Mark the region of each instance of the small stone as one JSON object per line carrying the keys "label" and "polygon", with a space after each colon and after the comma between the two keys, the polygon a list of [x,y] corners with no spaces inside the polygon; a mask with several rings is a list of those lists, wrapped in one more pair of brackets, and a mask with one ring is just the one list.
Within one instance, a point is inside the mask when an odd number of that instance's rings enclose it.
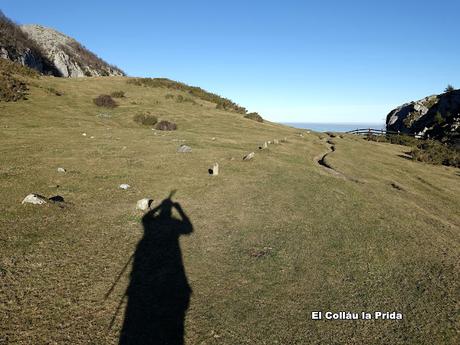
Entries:
{"label": "small stone", "polygon": [[268,141],[267,144],[271,144],[271,141]]}
{"label": "small stone", "polygon": [[122,184],[118,187],[121,189],[126,190],[131,187],[129,186],[131,185],[126,184]]}
{"label": "small stone", "polygon": [[256,153],[252,152],[248,154],[243,157],[244,162],[245,161],[248,161],[254,158],[255,154]]}
{"label": "small stone", "polygon": [[209,174],[213,176],[217,176],[219,173],[219,164],[217,163],[215,163],[212,168],[208,169]]}
{"label": "small stone", "polygon": [[192,148],[191,147],[184,144],[180,146],[177,150],[177,152],[182,153],[187,153],[192,152]]}
{"label": "small stone", "polygon": [[23,199],[22,204],[29,203],[37,205],[45,204],[47,203],[46,199],[47,198],[38,194],[32,193],[28,195]]}
{"label": "small stone", "polygon": [[87,136],[87,134],[86,133],[82,133],[82,136]]}
{"label": "small stone", "polygon": [[217,139],[214,137],[212,138],[210,139],[214,141]]}
{"label": "small stone", "polygon": [[274,139],[273,143],[277,145],[278,143],[279,145],[279,140],[278,139]]}
{"label": "small stone", "polygon": [[145,198],[138,200],[136,205],[136,209],[140,210],[145,211],[150,208],[151,205],[153,201],[153,199]]}
{"label": "small stone", "polygon": [[61,167],[58,167],[57,170],[59,173],[66,173],[66,169]]}
{"label": "small stone", "polygon": [[96,137],[92,136],[91,135],[90,139],[94,139]]}

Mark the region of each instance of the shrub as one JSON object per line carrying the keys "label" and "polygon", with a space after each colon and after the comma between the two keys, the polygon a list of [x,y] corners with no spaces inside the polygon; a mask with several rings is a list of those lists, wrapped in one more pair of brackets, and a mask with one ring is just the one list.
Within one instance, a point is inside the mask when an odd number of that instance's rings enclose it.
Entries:
{"label": "shrub", "polygon": [[193,104],[197,104],[194,99],[193,99],[189,97],[185,97],[181,95],[178,95],[176,98],[176,102],[180,103],[184,103],[187,102]]}
{"label": "shrub", "polygon": [[455,89],[452,85],[448,84],[445,90],[446,94],[447,93],[455,91]]}
{"label": "shrub", "polygon": [[113,98],[109,95],[100,95],[94,99],[93,100],[94,104],[100,107],[113,108],[114,108],[119,105],[113,100]]}
{"label": "shrub", "polygon": [[389,134],[385,137],[390,143],[399,145],[410,146],[416,146],[418,143],[419,141],[420,140],[412,136],[401,134]]}
{"label": "shrub", "polygon": [[159,122],[158,122],[155,128],[158,130],[167,131],[172,131],[177,129],[177,125],[176,124],[169,121],[163,120]]}
{"label": "shrub", "polygon": [[168,99],[173,99],[174,97],[174,95],[169,93],[165,95],[165,98]]}
{"label": "shrub", "polygon": [[24,82],[17,79],[9,74],[4,74],[0,73],[0,101],[7,101],[5,102],[22,100],[26,99],[28,88]]}
{"label": "shrub", "polygon": [[148,126],[152,126],[156,124],[158,121],[158,119],[154,116],[153,115],[140,113],[141,114],[136,114],[133,119],[136,122],[142,125]]}
{"label": "shrub", "polygon": [[411,150],[410,154],[414,160],[435,164],[441,165],[454,166],[460,168],[460,151],[454,148],[435,140],[424,140]]}
{"label": "shrub", "polygon": [[26,66],[23,66],[18,63],[13,62],[6,59],[0,58],[0,73],[14,74],[23,76],[28,77],[37,78],[39,77],[39,73],[37,71]]}
{"label": "shrub", "polygon": [[125,96],[125,92],[123,91],[115,91],[111,93],[111,97],[116,98],[124,98]]}
{"label": "shrub", "polygon": [[249,113],[244,116],[244,117],[255,121],[263,123],[261,122],[263,122],[263,118],[256,112],[251,112],[253,113]]}

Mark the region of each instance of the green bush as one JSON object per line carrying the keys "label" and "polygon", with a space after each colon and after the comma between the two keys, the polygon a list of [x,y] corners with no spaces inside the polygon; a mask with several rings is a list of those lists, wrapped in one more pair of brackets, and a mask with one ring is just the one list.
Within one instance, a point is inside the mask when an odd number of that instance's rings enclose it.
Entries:
{"label": "green bush", "polygon": [[4,74],[0,73],[0,101],[6,101],[4,102],[23,100],[27,99],[26,97],[28,89],[27,85],[22,81],[16,78],[9,74]]}
{"label": "green bush", "polygon": [[110,95],[99,95],[99,96],[94,99],[93,98],[93,103],[98,106],[100,107],[113,108],[117,107],[118,105],[113,99]]}
{"label": "green bush", "polygon": [[432,164],[460,167],[460,151],[438,141],[432,140],[425,140],[419,142],[410,152],[411,157],[415,160]]}
{"label": "green bush", "polygon": [[445,90],[446,93],[450,92],[455,91],[455,88],[451,85],[449,83]]}
{"label": "green bush", "polygon": [[136,114],[133,118],[134,121],[142,125],[148,126],[152,126],[156,124],[158,121],[158,119],[154,116],[149,114],[139,113],[141,114]]}
{"label": "green bush", "polygon": [[124,98],[125,96],[125,92],[123,91],[115,91],[111,93],[111,97],[116,98]]}
{"label": "green bush", "polygon": [[386,141],[393,144],[408,146],[415,146],[419,143],[419,139],[415,138],[415,137],[403,134],[388,134],[384,137],[385,136],[374,136],[376,137],[383,140],[378,140],[381,141]]}
{"label": "green bush", "polygon": [[26,77],[38,78],[40,75],[37,71],[28,67],[24,66],[23,66],[18,63],[13,62],[6,59],[0,58],[0,73],[13,74],[20,75]]}
{"label": "green bush", "polygon": [[263,122],[263,118],[256,112],[251,112],[253,113],[249,113],[244,116],[244,117],[255,121],[263,123],[261,122]]}
{"label": "green bush", "polygon": [[155,128],[158,130],[167,131],[172,131],[177,129],[177,125],[175,123],[165,120],[161,120],[163,121],[158,122]]}

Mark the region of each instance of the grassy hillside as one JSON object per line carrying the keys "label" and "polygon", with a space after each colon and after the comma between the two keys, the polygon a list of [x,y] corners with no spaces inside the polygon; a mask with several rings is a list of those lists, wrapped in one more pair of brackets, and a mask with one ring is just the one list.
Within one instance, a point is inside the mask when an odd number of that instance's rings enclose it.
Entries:
{"label": "grassy hillside", "polygon": [[[192,234],[180,236],[181,256],[192,294],[185,321],[186,344],[457,344],[459,340],[459,290],[460,170],[405,160],[405,147],[385,143],[369,142],[350,136],[330,138],[327,134],[308,133],[272,123],[251,121],[238,113],[216,108],[216,104],[177,89],[139,86],[122,77],[67,79],[43,77],[28,80],[28,99],[0,104],[0,302],[0,344],[117,344],[127,300],[116,311],[130,281],[130,259],[143,235],[142,212],[135,209],[137,200],[151,196],[155,207],[175,189],[174,201],[179,203],[193,225]],[[398,311],[404,314],[404,320],[313,321],[310,312],[315,311]],[[132,121],[135,114],[146,113],[177,123],[178,131],[156,131]],[[48,197],[59,194],[67,200],[64,208],[56,205],[20,205],[23,198],[32,191]],[[119,106],[109,110],[95,106],[94,97],[124,90],[125,97],[115,99]],[[288,141],[259,152],[258,147],[265,141],[287,137]],[[219,176],[209,176],[207,170],[217,161],[220,166]],[[193,148],[191,153],[177,154],[178,145],[185,143]],[[242,162],[242,157],[253,150],[256,154],[252,161]],[[126,191],[117,188],[123,182],[132,186]],[[194,102],[182,102],[178,96],[192,97]],[[68,170],[64,175],[55,171],[60,166]],[[317,164],[319,159],[334,170]]]}

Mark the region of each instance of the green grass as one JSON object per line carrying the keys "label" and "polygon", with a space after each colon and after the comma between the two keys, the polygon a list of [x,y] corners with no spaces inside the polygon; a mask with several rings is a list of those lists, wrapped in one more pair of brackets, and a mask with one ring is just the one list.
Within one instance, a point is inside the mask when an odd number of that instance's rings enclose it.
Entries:
{"label": "green grass", "polygon": [[[41,77],[30,88],[28,100],[0,104],[0,209],[0,342],[15,344],[117,344],[124,313],[119,313],[111,330],[107,328],[130,279],[125,273],[107,301],[103,298],[142,237],[141,212],[134,209],[138,198],[153,197],[155,206],[177,188],[174,200],[180,203],[194,225],[194,233],[180,239],[186,273],[193,292],[186,320],[186,344],[457,344],[458,338],[460,188],[458,169],[411,161],[402,157],[407,147],[386,143],[368,142],[352,136],[334,137],[335,152],[327,154],[327,163],[342,174],[344,178],[334,176],[318,165],[314,158],[328,151],[327,136],[314,133],[298,136],[299,130],[267,122],[248,121],[241,114],[216,108],[216,104],[196,96],[193,103],[167,101],[168,88],[138,86],[121,77],[66,79]],[[316,310],[397,311],[404,313],[404,321],[311,321],[310,313]],[[177,132],[154,131],[133,122],[134,114],[146,113],[178,123]],[[21,205],[21,200],[31,191],[49,196],[60,194],[70,203],[67,207]],[[117,100],[118,107],[110,110],[111,118],[98,118],[101,111],[91,100],[112,90],[124,90],[126,96]],[[288,142],[258,152],[257,148],[265,141],[286,138]],[[179,155],[176,148],[183,143],[192,146],[193,153]],[[221,167],[219,176],[209,177],[207,171],[217,161]],[[243,162],[242,157],[253,150],[257,153],[253,161]],[[50,87],[63,93],[58,98],[45,90]],[[122,182],[132,185],[126,192],[117,188]],[[56,173],[59,166],[67,168],[67,174]]]}

